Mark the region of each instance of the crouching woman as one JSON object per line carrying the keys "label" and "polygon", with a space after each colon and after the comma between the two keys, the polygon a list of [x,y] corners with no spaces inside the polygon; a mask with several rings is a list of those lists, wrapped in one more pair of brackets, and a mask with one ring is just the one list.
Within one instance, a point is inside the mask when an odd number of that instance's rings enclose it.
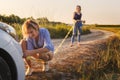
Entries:
{"label": "crouching woman", "polygon": [[37,59],[41,59],[45,61],[46,64],[45,67],[46,72],[48,70],[47,68],[49,67],[48,62],[49,61],[53,58],[54,47],[51,41],[50,35],[48,30],[44,28],[40,28],[38,24],[33,20],[26,20],[22,26],[22,33],[24,38],[25,39],[21,40],[21,44],[24,55],[25,60],[28,66],[26,73],[26,75],[30,75],[32,74],[32,70],[31,63],[29,59],[26,58],[29,56],[31,56]]}

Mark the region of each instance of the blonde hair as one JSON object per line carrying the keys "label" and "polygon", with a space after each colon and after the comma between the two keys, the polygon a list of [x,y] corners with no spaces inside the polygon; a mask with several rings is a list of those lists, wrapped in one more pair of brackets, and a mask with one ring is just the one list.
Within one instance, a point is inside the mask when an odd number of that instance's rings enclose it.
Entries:
{"label": "blonde hair", "polygon": [[76,8],[79,7],[81,10],[81,6],[79,5],[77,5]]}
{"label": "blonde hair", "polygon": [[29,19],[25,21],[22,26],[22,32],[23,38],[26,38],[27,37],[27,33],[28,29],[32,28],[33,29],[37,31],[39,28],[39,26],[35,20],[34,20]]}

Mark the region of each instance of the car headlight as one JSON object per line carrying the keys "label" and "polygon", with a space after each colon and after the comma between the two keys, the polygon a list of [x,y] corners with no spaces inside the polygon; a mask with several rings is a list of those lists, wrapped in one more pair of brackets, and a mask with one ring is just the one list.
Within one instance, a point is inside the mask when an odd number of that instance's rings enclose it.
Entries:
{"label": "car headlight", "polygon": [[0,23],[0,29],[1,29],[6,32],[10,35],[16,40],[18,41],[15,29],[11,26],[5,23],[1,22]]}

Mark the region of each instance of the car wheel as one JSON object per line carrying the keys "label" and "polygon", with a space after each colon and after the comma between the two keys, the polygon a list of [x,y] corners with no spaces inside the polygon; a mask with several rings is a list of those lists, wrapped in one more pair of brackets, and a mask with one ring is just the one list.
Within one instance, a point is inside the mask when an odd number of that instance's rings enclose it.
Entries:
{"label": "car wheel", "polygon": [[8,65],[5,60],[1,57],[0,58],[0,80],[11,80],[11,73]]}

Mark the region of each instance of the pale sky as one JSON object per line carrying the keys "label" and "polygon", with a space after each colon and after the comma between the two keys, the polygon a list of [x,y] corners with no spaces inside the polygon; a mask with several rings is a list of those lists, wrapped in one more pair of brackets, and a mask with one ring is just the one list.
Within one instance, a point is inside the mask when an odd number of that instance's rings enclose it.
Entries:
{"label": "pale sky", "polygon": [[0,14],[4,14],[8,15],[13,14],[17,15],[23,18],[24,17],[28,17],[33,16],[35,18],[42,17],[46,17],[51,21],[56,21],[68,23],[72,23],[72,17],[73,13],[75,10],[76,5],[81,5],[82,9],[82,13],[83,15],[82,20],[86,20],[86,23],[89,24],[120,24],[120,0],[0,0]]}

